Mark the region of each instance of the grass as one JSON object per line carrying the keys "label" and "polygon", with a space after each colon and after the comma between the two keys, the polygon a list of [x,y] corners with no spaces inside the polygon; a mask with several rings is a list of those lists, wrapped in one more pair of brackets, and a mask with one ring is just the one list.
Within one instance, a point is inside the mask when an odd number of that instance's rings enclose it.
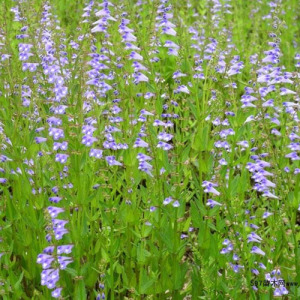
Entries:
{"label": "grass", "polygon": [[[36,260],[47,246],[54,246],[52,269],[59,268],[57,246],[73,244],[72,253],[62,254],[73,261],[60,271],[56,286],[62,288],[61,299],[96,299],[97,295],[113,299],[274,299],[275,287],[262,285],[267,273],[280,270],[277,277],[283,279],[288,293],[283,299],[299,299],[300,292],[299,245],[300,238],[299,225],[300,183],[299,160],[286,157],[290,152],[300,152],[297,138],[292,141],[290,133],[299,134],[299,69],[295,56],[299,51],[300,30],[298,1],[220,1],[221,5],[209,0],[171,1],[170,20],[175,26],[176,36],[163,34],[157,26],[162,3],[156,0],[130,1],[112,1],[115,7],[110,7],[111,16],[117,20],[109,20],[106,33],[92,31],[99,19],[94,13],[102,9],[96,0],[89,17],[82,16],[89,3],[81,0],[72,1],[52,0],[47,3],[41,0],[27,1],[3,0],[0,9],[0,129],[1,143],[0,226],[0,299],[51,299],[53,290],[41,284],[42,266]],[[131,21],[127,26],[135,32],[137,51],[144,59],[140,61],[149,71],[140,70],[149,80],[134,85],[131,50],[126,49],[119,26],[123,17]],[[60,239],[54,239],[53,221],[47,210],[49,206],[61,207],[65,210],[56,219],[66,220],[67,233]],[[39,64],[34,72],[23,70],[24,64],[20,59],[19,43],[31,44],[29,62]],[[98,85],[88,84],[92,77],[91,53],[103,54],[108,57],[98,63]],[[56,141],[49,134],[49,116],[60,118],[62,123],[51,127],[63,129],[64,137]],[[271,165],[260,169],[273,173],[257,179],[258,172],[249,170],[249,162],[259,164],[258,158]],[[83,124],[94,126],[93,136],[97,139],[91,147],[83,143]],[[164,131],[174,136],[167,142],[171,147],[170,151],[158,147],[158,133]],[[138,153],[149,154],[151,169],[148,173],[139,168]],[[111,140],[111,135],[117,143],[128,144],[128,149],[106,149],[103,143]],[[279,62],[265,63],[266,51],[279,49]],[[171,55],[164,45],[168,39],[179,45],[178,55]],[[274,67],[280,67],[283,72],[262,83],[259,76],[274,72]],[[205,181],[216,183],[219,194],[205,191]],[[251,94],[255,98],[254,107],[244,107],[241,101]],[[54,143],[68,141],[68,150],[53,150]],[[102,159],[89,156],[91,148],[104,150]],[[65,164],[55,161],[57,153],[69,155]],[[122,165],[109,165],[105,157],[113,155]],[[254,231],[261,239],[261,243],[249,242],[249,236]],[[292,81],[271,83],[274,78],[285,75]],[[276,88],[263,97],[260,89],[272,85]],[[174,123],[171,127],[155,126],[155,120]],[[147,147],[134,147],[138,136],[147,143]],[[232,65],[243,62],[236,74],[231,75]],[[58,88],[67,87],[67,95],[60,97],[60,89],[55,89],[54,80]],[[256,183],[277,197],[254,189]],[[266,255],[254,254],[252,246],[258,246]],[[108,126],[114,126],[120,130],[108,136]],[[280,88],[292,90],[295,94],[282,95]],[[210,198],[222,204],[211,207],[207,204]],[[177,92],[180,85],[187,86],[189,93]],[[187,75],[174,80],[174,72],[179,71]],[[56,195],[62,198],[57,204],[48,201]],[[222,255],[222,250],[229,245],[234,249]],[[36,137],[46,137],[46,142],[36,143]],[[173,201],[165,206],[162,201],[171,196]],[[22,40],[15,37],[23,33],[29,35]],[[265,106],[268,99],[274,99],[274,105]],[[286,102],[292,102],[292,111],[286,109]],[[220,70],[220,61],[226,62],[224,70]],[[61,114],[57,110],[60,105],[66,105]],[[195,73],[202,73],[203,78],[194,78]],[[51,242],[47,242],[47,233],[53,236]],[[145,97],[145,93],[154,93],[152,98]],[[103,90],[104,82],[112,89]],[[53,65],[58,66],[56,71],[50,70]],[[265,212],[273,213],[264,219]],[[149,114],[140,114],[144,108]],[[228,145],[219,147],[220,141]],[[26,32],[19,31],[28,25]],[[232,259],[235,253],[240,260]],[[256,119],[248,122],[250,115]],[[107,65],[103,70],[100,63]]]}

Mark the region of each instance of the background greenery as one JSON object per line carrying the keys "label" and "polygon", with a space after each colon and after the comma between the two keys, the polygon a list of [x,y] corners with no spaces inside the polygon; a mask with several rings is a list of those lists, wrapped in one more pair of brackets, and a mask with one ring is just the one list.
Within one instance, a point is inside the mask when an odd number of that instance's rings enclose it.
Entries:
{"label": "background greenery", "polygon": [[[64,200],[58,204],[65,208],[64,218],[70,221],[67,227],[69,231],[63,242],[75,244],[71,255],[75,261],[59,274],[64,297],[71,299],[94,299],[99,291],[98,283],[104,283],[106,299],[235,299],[273,299],[273,287],[259,287],[257,293],[252,289],[251,280],[264,280],[264,270],[257,276],[250,272],[261,260],[267,267],[266,273],[278,267],[286,281],[300,282],[299,257],[299,220],[300,176],[282,171],[287,166],[293,170],[300,166],[298,161],[291,161],[287,158],[290,128],[295,125],[283,111],[277,116],[283,125],[278,127],[262,118],[254,122],[244,123],[248,116],[271,112],[269,108],[241,108],[240,100],[245,88],[257,80],[257,66],[250,65],[249,56],[257,53],[260,62],[269,48],[270,33],[275,32],[280,40],[280,65],[286,67],[286,71],[296,72],[294,57],[300,50],[300,33],[299,4],[297,0],[283,1],[267,19],[271,9],[268,1],[231,1],[230,14],[222,7],[218,13],[219,25],[214,27],[213,1],[171,1],[177,35],[173,40],[181,47],[177,57],[168,56],[165,48],[159,47],[160,62],[152,65],[149,60],[150,40],[156,34],[154,28],[158,1],[143,0],[141,6],[136,5],[136,1],[114,1],[116,14],[126,11],[131,22],[128,26],[134,30],[146,65],[150,71],[148,83],[126,85],[124,75],[132,74],[132,68],[118,31],[118,22],[112,22],[109,31],[112,51],[124,64],[123,69],[114,68],[124,122],[119,125],[122,132],[116,134],[119,140],[130,145],[130,150],[118,151],[117,158],[123,162],[124,167],[109,167],[104,159],[95,161],[89,157],[89,149],[81,144],[81,127],[85,117],[95,117],[100,148],[104,140],[103,131],[109,120],[102,113],[113,106],[113,95],[109,91],[102,107],[92,103],[92,110],[86,114],[82,109],[85,96],[90,46],[93,39],[99,50],[103,45],[103,33],[91,33],[92,23],[98,19],[93,12],[89,23],[82,23],[83,8],[88,4],[83,1],[53,0],[49,2],[53,16],[57,15],[60,28],[50,28],[58,49],[63,37],[70,64],[71,77],[68,81],[67,114],[62,116],[66,138],[69,142],[68,177],[59,178],[64,166],[54,162],[53,139],[41,144],[35,144],[36,129],[45,125],[51,106],[47,100],[53,87],[43,78],[41,66],[37,74],[22,71],[16,36],[24,25],[29,25],[27,42],[34,44],[32,62],[38,61],[37,49],[40,41],[38,33],[44,0],[19,1],[20,12],[27,19],[16,23],[11,8],[17,5],[18,1],[2,0],[0,7],[0,28],[4,43],[0,53],[11,54],[10,59],[2,62],[0,73],[0,120],[3,126],[1,153],[13,160],[0,163],[9,182],[0,186],[0,252],[6,253],[0,258],[0,294],[2,299],[51,299],[50,290],[40,285],[41,266],[35,262],[37,257],[47,245],[45,228],[48,223],[45,212],[52,187],[57,185]],[[246,166],[252,154],[249,148],[243,151],[236,147],[237,141],[252,140],[260,152],[268,152],[276,194],[280,199],[266,199],[252,189],[253,182]],[[130,125],[130,113],[137,119],[142,108],[154,113],[145,124],[152,155],[153,178],[138,170],[137,149],[132,147],[141,126]],[[170,107],[170,111],[179,115],[172,132],[174,148],[168,152],[156,148],[157,128],[151,125],[163,112],[162,105],[170,102],[163,98],[163,93],[178,102],[180,107]],[[212,60],[202,62],[206,80],[193,80],[194,55],[197,51],[190,46],[194,43],[188,31],[191,25],[204,36],[200,56],[212,37],[219,42]],[[218,165],[218,151],[213,145],[219,139],[218,130],[210,121],[218,117],[224,119],[227,110],[235,111],[236,117],[227,117],[235,134],[228,138],[233,152],[221,151],[228,163],[227,167]],[[233,55],[239,55],[245,66],[240,74],[228,77],[215,71],[219,55],[228,45],[228,36],[232,36],[233,50],[224,58],[229,67]],[[260,246],[267,254],[259,259],[250,252],[252,244],[246,242],[247,236],[252,230],[243,224],[247,220],[261,227],[256,232],[264,239]],[[236,274],[229,265],[233,254],[221,255],[222,243],[226,237],[232,241],[244,267]],[[201,185],[204,180],[217,182],[221,196],[212,198],[224,205],[210,209],[206,204],[208,196]],[[190,94],[173,94],[177,85],[172,77],[177,70],[189,75],[181,80],[184,85],[191,80]],[[22,106],[20,91],[24,82],[32,88],[32,104],[28,107]],[[161,201],[170,196],[180,202],[180,207],[163,206]],[[43,97],[33,83],[33,76],[38,74],[38,81],[47,92]],[[290,287],[289,299],[299,299],[300,287]],[[275,91],[272,96],[277,106],[288,100]],[[151,91],[157,95],[146,101],[135,95]],[[299,72],[291,89],[299,94]],[[261,217],[266,209],[275,214],[264,221]],[[276,127],[281,133],[281,138],[270,134],[271,129]],[[69,44],[73,40],[79,43],[79,49],[75,50]],[[24,159],[33,159],[34,166],[24,165]],[[257,218],[251,221],[244,211],[248,210]],[[223,87],[234,82],[238,85],[236,89]],[[156,73],[160,73],[163,81],[155,82]],[[72,182],[73,189],[63,189],[64,185]],[[157,206],[157,211],[150,213],[150,206]],[[42,189],[40,193],[32,194],[32,189]],[[87,35],[82,41],[78,41],[78,35]],[[167,37],[157,36],[163,44]],[[161,175],[159,171],[163,166],[167,172]],[[23,173],[12,174],[19,167]],[[74,52],[79,56],[71,63]],[[40,150],[45,154],[41,157],[36,156]],[[100,184],[100,189],[93,189],[94,184]],[[36,109],[41,120],[37,122]],[[217,99],[212,99],[212,90]],[[11,145],[4,138],[10,138]],[[187,234],[183,240],[180,234]],[[29,168],[34,172],[28,175]]]}

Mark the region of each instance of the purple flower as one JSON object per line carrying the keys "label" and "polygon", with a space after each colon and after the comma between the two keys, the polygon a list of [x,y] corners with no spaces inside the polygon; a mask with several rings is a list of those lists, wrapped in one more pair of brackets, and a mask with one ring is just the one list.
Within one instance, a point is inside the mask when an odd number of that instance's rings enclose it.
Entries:
{"label": "purple flower", "polygon": [[164,199],[163,204],[166,205],[170,204],[173,200],[172,197],[168,197]]}
{"label": "purple flower", "polygon": [[72,249],[74,245],[60,245],[62,246],[58,246],[57,249],[57,254],[70,254],[72,251]]}
{"label": "purple flower", "polygon": [[68,142],[64,141],[66,142],[58,143],[60,142],[54,142],[53,146],[53,150],[55,151],[59,149],[63,150],[67,150],[68,146]]}
{"label": "purple flower", "polygon": [[255,229],[259,229],[259,226],[256,225],[251,223],[250,226],[251,228]]}
{"label": "purple flower", "polygon": [[263,217],[262,215],[263,219],[269,218],[268,217],[274,214],[269,212],[264,212]]}
{"label": "purple flower", "polygon": [[[134,35],[129,32],[126,32],[126,34],[125,32],[123,36],[122,34],[122,42],[135,42],[137,39]],[[125,45],[133,45],[129,43],[128,43]],[[127,48],[129,49],[133,49],[129,46],[126,46],[131,48]]]}
{"label": "purple flower", "polygon": [[145,172],[152,177],[153,177],[152,173],[151,172],[153,168],[151,164],[150,164],[146,161],[141,161],[140,160],[138,169],[144,172]]}
{"label": "purple flower", "polygon": [[87,135],[83,136],[82,140],[82,144],[83,144],[89,147],[92,146],[93,143],[97,141],[98,141],[97,138]]}
{"label": "purple flower", "polygon": [[224,165],[223,166],[228,164],[226,160],[223,158],[218,161],[220,165]]}
{"label": "purple flower", "polygon": [[59,138],[64,138],[64,133],[63,129],[56,128],[52,127],[50,127],[49,130],[49,135],[54,137],[52,138],[55,140],[61,139]]}
{"label": "purple flower", "polygon": [[262,239],[260,236],[259,236],[254,232],[253,232],[247,236],[248,238],[248,243],[251,242],[256,242],[261,243]]}
{"label": "purple flower", "polygon": [[64,269],[68,266],[67,265],[73,262],[73,259],[71,257],[65,256],[58,256],[57,258],[60,265],[60,269]]}
{"label": "purple flower", "polygon": [[47,122],[50,124],[48,125],[56,126],[60,126],[62,125],[62,121],[58,118],[53,116],[51,118],[50,116],[47,120]]}
{"label": "purple flower", "polygon": [[233,259],[234,261],[238,261],[240,259],[238,255],[234,253],[233,255]]}
{"label": "purple flower", "polygon": [[53,298],[59,298],[61,295],[62,288],[58,288],[54,290],[54,292],[53,290],[51,294]]}
{"label": "purple flower", "polygon": [[22,70],[23,71],[29,70],[31,72],[35,72],[37,68],[37,66],[40,64],[36,63],[23,63]]}
{"label": "purple flower", "polygon": [[150,208],[150,212],[154,212],[157,208],[158,207],[152,206]]}
{"label": "purple flower", "polygon": [[203,73],[195,73],[193,76],[193,78],[198,79],[206,80],[205,79],[205,77]]}
{"label": "purple flower", "polygon": [[202,186],[203,187],[205,187],[204,192],[207,193],[212,193],[218,196],[219,194],[220,196],[220,192],[219,192],[215,189],[213,188],[217,186],[217,185],[208,181],[203,181]]}
{"label": "purple flower", "polygon": [[54,230],[55,238],[56,240],[60,240],[62,239],[64,235],[68,233],[68,230],[63,228],[64,229],[60,229],[56,228]]}
{"label": "purple flower", "polygon": [[176,208],[180,206],[180,205],[179,201],[175,200],[177,201],[174,201],[172,205],[174,206],[172,207],[176,207]]}
{"label": "purple flower", "polygon": [[236,143],[238,144],[236,145],[239,145],[245,148],[248,148],[249,146],[249,145],[248,141],[241,141]]}
{"label": "purple flower", "polygon": [[178,49],[176,48],[169,48],[168,51],[168,55],[174,56],[178,56]]}
{"label": "purple flower", "polygon": [[131,49],[134,50],[138,50],[138,51],[142,50],[133,44],[128,42],[126,43],[125,44],[125,48],[123,49],[127,50]]}
{"label": "purple flower", "polygon": [[0,178],[0,183],[3,184],[7,182],[7,179],[5,178]]}
{"label": "purple flower", "polygon": [[34,46],[31,44],[20,43],[18,46],[19,47],[19,51],[22,52],[27,52]]}
{"label": "purple flower", "polygon": [[138,62],[136,61],[134,61],[132,65],[134,67],[134,71],[137,72],[141,70],[147,71],[148,69],[144,66]]}
{"label": "purple flower", "polygon": [[52,254],[55,248],[55,246],[49,246],[47,247],[42,251],[46,254]]}
{"label": "purple flower", "polygon": [[102,156],[103,150],[97,149],[93,149],[93,147],[90,151],[89,155],[90,157],[94,157],[99,159],[103,157]]}
{"label": "purple flower", "polygon": [[179,71],[175,71],[177,72],[174,72],[172,78],[174,79],[187,76],[187,75]]}
{"label": "purple flower", "polygon": [[46,254],[39,254],[37,259],[37,263],[42,265],[42,266],[43,269],[47,269],[51,267],[52,262],[54,261],[54,257],[50,255]]}
{"label": "purple flower", "polygon": [[270,63],[275,64],[279,63],[279,60],[278,55],[274,54],[269,54],[271,55],[268,55],[264,58],[262,60],[263,63]]}
{"label": "purple flower", "polygon": [[256,275],[258,276],[259,275],[259,271],[256,269],[251,269],[251,272]]}
{"label": "purple flower", "polygon": [[142,148],[146,148],[150,145],[149,144],[142,140],[143,139],[137,138],[134,144],[133,148],[142,147]]}
{"label": "purple flower", "polygon": [[280,88],[280,95],[295,94],[297,93],[293,91],[286,88]]}
{"label": "purple flower", "polygon": [[175,43],[172,41],[169,40],[165,41],[164,47],[173,48],[179,49],[179,46]]}
{"label": "purple flower", "polygon": [[173,36],[176,36],[176,32],[172,27],[166,26],[164,27],[162,27],[162,32],[165,34]]}
{"label": "purple flower", "polygon": [[58,162],[62,163],[62,164],[66,163],[67,159],[68,159],[69,155],[65,154],[58,154],[60,153],[56,154],[55,161]]}
{"label": "purple flower", "polygon": [[230,240],[226,239],[225,239],[222,244],[227,246],[228,245],[230,244]]}
{"label": "purple flower", "polygon": [[67,107],[66,105],[60,105],[56,107],[51,107],[50,111],[51,111],[56,114],[64,114],[66,113],[65,109],[66,111]]}
{"label": "purple flower", "polygon": [[259,263],[259,267],[266,270],[266,266],[262,263]]}
{"label": "purple flower", "polygon": [[38,144],[42,143],[47,141],[47,138],[41,137],[35,137],[35,142]]}
{"label": "purple flower", "polygon": [[141,162],[143,161],[152,160],[152,158],[151,157],[147,155],[142,153],[138,153],[137,155],[137,159]]}
{"label": "purple flower", "polygon": [[91,29],[92,34],[93,33],[98,32],[106,32],[107,30],[107,26],[104,26],[100,24],[97,24],[96,26]]}
{"label": "purple flower", "polygon": [[283,286],[279,286],[281,287],[275,289],[273,294],[275,297],[287,295],[289,293],[287,289]]}
{"label": "purple flower", "polygon": [[149,78],[142,73],[141,72],[137,72],[133,74],[134,81],[132,81],[136,84],[137,84],[141,82],[148,82],[149,80]]}
{"label": "purple flower", "polygon": [[[144,98],[147,99],[149,99],[155,96],[155,94],[150,92],[149,92],[145,93],[145,94]],[[151,115],[153,115],[152,113]]]}
{"label": "purple flower", "polygon": [[284,156],[287,158],[291,158],[292,161],[299,160],[300,160],[300,157],[299,157],[297,152],[292,152]]}
{"label": "purple flower", "polygon": [[52,237],[51,234],[47,234],[45,238],[46,238],[46,240],[50,243],[52,241]]}
{"label": "purple flower", "polygon": [[54,196],[53,197],[49,197],[49,201],[52,202],[57,203],[61,201],[62,199],[62,197]]}
{"label": "purple flower", "polygon": [[33,56],[33,54],[28,52],[21,52],[19,55],[20,62],[21,61],[25,61],[29,59],[29,57]]}
{"label": "purple flower", "polygon": [[177,93],[184,92],[182,93],[190,94],[190,92],[188,88],[184,85],[180,85],[182,86],[178,86],[178,88],[174,91]]}
{"label": "purple flower", "polygon": [[49,269],[44,269],[41,274],[41,285],[45,286],[46,284],[47,288],[52,289],[56,286],[56,284],[59,279],[59,271],[60,270],[51,268]]}
{"label": "purple flower", "polygon": [[165,132],[160,132],[158,135],[158,139],[161,140],[168,142],[169,141],[173,138],[173,135],[171,134],[169,134]]}
{"label": "purple flower", "polygon": [[129,59],[139,60],[143,60],[143,57],[136,52],[134,51],[132,51],[129,56],[131,58]]}
{"label": "purple flower", "polygon": [[226,254],[230,252],[227,248],[222,248],[220,252],[220,254]]}
{"label": "purple flower", "polygon": [[264,107],[274,107],[274,100],[272,99],[270,99],[266,101],[261,105]]}
{"label": "purple flower", "polygon": [[[8,54],[2,54],[1,59],[1,61],[4,61],[10,58],[12,56]],[[0,46],[1,46],[1,45],[0,44]]]}
{"label": "purple flower", "polygon": [[123,164],[117,161],[116,162],[115,156],[106,156],[105,158],[109,165],[111,166],[115,165],[122,166]]}
{"label": "purple flower", "polygon": [[153,124],[153,126],[162,126],[166,127],[166,125],[163,121],[156,119]]}
{"label": "purple flower", "polygon": [[68,222],[69,221],[58,219],[52,219],[53,227],[55,229],[64,229],[64,227]]}
{"label": "purple flower", "polygon": [[211,199],[208,199],[206,204],[208,207],[209,205],[211,209],[212,208],[216,206],[217,205],[218,206],[222,206],[222,204],[218,202]]}
{"label": "purple flower", "polygon": [[236,264],[234,264],[230,263],[230,265],[234,272],[237,273],[241,270],[240,269],[244,268],[244,266]]}
{"label": "purple flower", "polygon": [[251,250],[251,253],[258,254],[264,256],[265,256],[265,252],[260,249],[259,247],[255,246],[253,246]]}
{"label": "purple flower", "polygon": [[47,209],[49,213],[52,218],[56,218],[58,215],[59,214],[65,211],[63,208],[57,207],[49,206]]}
{"label": "purple flower", "polygon": [[173,146],[167,143],[160,141],[159,140],[157,147],[157,148],[161,148],[166,151],[167,151],[173,148]]}
{"label": "purple flower", "polygon": [[[267,83],[272,79],[270,75],[261,75],[257,78],[257,82],[262,83]],[[265,87],[264,89],[266,89]]]}

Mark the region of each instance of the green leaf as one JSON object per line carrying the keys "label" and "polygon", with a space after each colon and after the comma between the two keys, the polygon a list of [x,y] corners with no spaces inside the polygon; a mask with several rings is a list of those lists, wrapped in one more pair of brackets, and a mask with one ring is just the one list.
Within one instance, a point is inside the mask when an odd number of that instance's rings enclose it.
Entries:
{"label": "green leaf", "polygon": [[78,300],[87,299],[87,297],[84,281],[82,280],[78,280],[75,284],[75,289],[73,297],[73,299]]}

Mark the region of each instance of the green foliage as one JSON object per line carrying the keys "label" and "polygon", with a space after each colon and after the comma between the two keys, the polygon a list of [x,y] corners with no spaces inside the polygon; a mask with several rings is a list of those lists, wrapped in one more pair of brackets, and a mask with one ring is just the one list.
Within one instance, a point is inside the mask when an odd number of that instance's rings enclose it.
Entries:
{"label": "green foliage", "polygon": [[[267,255],[260,260],[271,270],[280,266],[283,279],[300,283],[299,257],[299,228],[300,174],[294,175],[282,172],[285,166],[300,167],[299,162],[292,162],[284,156],[288,142],[286,127],[292,127],[280,112],[282,138],[277,139],[270,135],[272,124],[264,122],[245,123],[246,118],[254,114],[255,109],[242,110],[239,100],[250,80],[255,81],[257,77],[249,62],[250,55],[257,54],[260,60],[268,48],[268,34],[274,31],[281,37],[280,46],[283,54],[280,61],[289,71],[295,71],[293,58],[299,49],[291,44],[300,39],[299,4],[297,0],[282,1],[281,10],[286,11],[278,28],[272,28],[272,20],[262,18],[271,10],[266,1],[231,1],[231,14],[222,14],[218,29],[212,26],[211,0],[171,1],[178,34],[173,40],[181,46],[179,56],[169,56],[165,47],[159,47],[159,63],[151,64],[149,59],[150,41],[155,34],[155,12],[159,4],[156,0],[144,0],[141,9],[131,0],[111,2],[124,5],[150,73],[148,83],[126,85],[124,77],[132,72],[131,62],[125,54],[116,22],[109,29],[110,39],[114,44],[111,49],[124,65],[123,69],[115,69],[124,121],[119,125],[121,132],[116,133],[117,139],[132,146],[142,125],[131,126],[131,115],[138,119],[141,108],[156,114],[149,116],[146,131],[153,159],[153,178],[138,169],[137,149],[121,150],[118,155],[125,166],[109,167],[104,160],[94,160],[89,157],[89,150],[81,142],[81,128],[86,117],[96,117],[100,148],[104,140],[104,127],[109,124],[102,112],[111,108],[111,100],[116,97],[110,91],[103,106],[94,104],[90,112],[84,113],[83,107],[88,55],[93,38],[99,50],[103,45],[103,35],[91,33],[91,24],[82,23],[84,0],[53,0],[49,1],[65,35],[69,61],[75,52],[79,59],[67,66],[72,70],[68,85],[68,113],[61,116],[69,146],[69,177],[59,179],[59,172],[63,171],[62,165],[54,161],[51,141],[41,144],[35,144],[36,128],[48,125],[45,121],[50,114],[49,93],[44,95],[38,93],[32,73],[22,71],[22,65],[18,58],[18,42],[15,38],[23,24],[29,24],[28,34],[36,50],[38,40],[37,31],[44,0],[19,1],[28,22],[13,22],[14,16],[10,9],[16,5],[16,1],[4,0],[0,6],[0,33],[5,36],[4,52],[11,55],[0,70],[0,120],[5,126],[0,138],[9,137],[12,144],[1,150],[1,154],[13,159],[2,164],[8,183],[0,186],[0,253],[5,253],[0,258],[0,299],[51,299],[51,291],[40,284],[42,268],[35,260],[47,245],[45,228],[48,223],[45,212],[53,183],[53,173],[58,178],[55,182],[65,203],[63,217],[69,221],[67,226],[69,234],[63,237],[64,244],[73,244],[72,258],[74,262],[61,272],[60,284],[67,299],[96,299],[99,282],[105,283],[106,299],[272,299],[273,291],[271,287],[260,287],[256,295],[250,285],[251,279],[264,280],[264,269],[257,277],[250,271],[258,266],[246,241],[251,230],[245,226],[246,208],[259,219],[267,208],[277,213],[262,222],[260,232]],[[245,64],[244,73],[226,78],[215,71],[217,56],[203,62],[204,81],[192,78],[194,66],[193,57],[196,52],[187,29],[193,24],[204,33],[204,42],[209,43],[212,37],[219,40],[217,54],[226,49],[227,42],[222,27],[232,31],[232,42],[235,46],[231,56],[238,55]],[[246,167],[252,154],[249,149],[242,151],[235,142],[255,139],[255,145],[269,154],[277,184],[276,195],[280,198],[267,200],[251,189],[253,181]],[[163,113],[164,93],[180,104],[173,111],[180,116],[173,122],[174,149],[169,153],[155,147],[158,128],[151,125]],[[214,143],[220,139],[211,121],[220,116],[228,119],[235,134],[227,139],[233,147],[231,152],[221,151],[229,166],[219,166]],[[210,180],[214,175],[222,195],[216,199],[224,205],[210,209],[206,204],[208,198],[201,185],[204,180]],[[237,275],[231,268],[232,254],[221,255],[222,243],[226,237],[232,241],[244,267]],[[191,80],[190,94],[174,94],[176,85],[172,76],[179,69],[191,79],[182,79],[183,85]],[[26,84],[32,87],[33,104],[28,107],[22,106],[21,85]],[[78,41],[78,35],[86,35],[77,52],[68,45],[71,40]],[[164,199],[171,196],[180,202],[180,208],[162,204]],[[300,287],[290,287],[289,299],[299,299]],[[136,94],[150,91],[157,95],[149,100],[140,99]],[[29,175],[24,160],[33,158],[33,176]],[[57,50],[63,37],[52,27]],[[51,86],[41,75],[40,84],[46,91],[51,90]],[[227,101],[237,117],[225,116]],[[271,94],[277,104],[286,101],[278,94]],[[42,120],[40,124],[35,121],[35,104]],[[223,87],[237,82],[237,89]],[[70,182],[74,185],[72,189],[62,188]],[[216,92],[216,101],[211,100],[212,90]],[[156,73],[160,73],[162,81],[156,81]],[[19,166],[21,174],[12,174]],[[49,155],[37,157],[39,151]],[[228,66],[233,57],[226,57]],[[168,39],[160,37],[161,45]],[[33,194],[33,188],[42,192]],[[159,174],[162,167],[167,173]],[[157,209],[150,213],[151,205]],[[99,183],[99,189],[92,188]]]}

